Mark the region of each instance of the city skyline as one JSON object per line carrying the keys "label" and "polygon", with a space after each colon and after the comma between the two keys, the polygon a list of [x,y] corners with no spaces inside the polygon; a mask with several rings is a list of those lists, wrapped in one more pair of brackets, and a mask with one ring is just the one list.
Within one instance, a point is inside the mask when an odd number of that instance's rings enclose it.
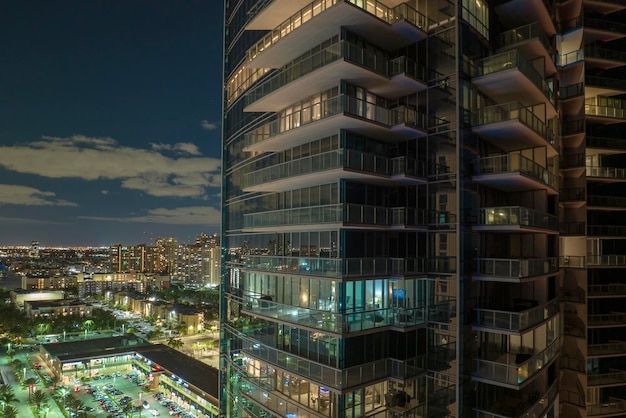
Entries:
{"label": "city skyline", "polygon": [[1,37],[12,41],[5,46],[5,63],[1,72],[5,81],[0,144],[0,245],[29,245],[31,241],[40,241],[43,246],[106,246],[116,243],[135,244],[152,241],[161,236],[175,236],[181,242],[190,242],[201,232],[211,234],[219,231],[221,173],[220,168],[221,104],[222,8],[220,3],[189,1],[178,4],[165,2],[99,3],[64,2],[64,7],[42,1],[26,1],[8,5],[1,19]]}

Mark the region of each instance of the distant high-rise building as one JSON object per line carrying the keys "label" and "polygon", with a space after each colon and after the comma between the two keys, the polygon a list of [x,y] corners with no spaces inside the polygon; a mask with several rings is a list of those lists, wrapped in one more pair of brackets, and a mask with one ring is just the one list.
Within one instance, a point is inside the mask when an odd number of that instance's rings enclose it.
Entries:
{"label": "distant high-rise building", "polygon": [[225,0],[222,247],[225,259],[221,309],[222,413],[229,417],[473,417],[477,418],[566,417],[626,417],[626,314],[621,307],[626,297],[626,134],[626,3],[622,0]]}
{"label": "distant high-rise building", "polygon": [[174,237],[159,237],[156,241],[155,246],[152,251],[153,255],[152,266],[154,272],[167,273],[172,275],[176,273],[177,260],[179,252],[178,249],[178,240]]}
{"label": "distant high-rise building", "polygon": [[38,258],[40,250],[39,241],[32,241],[31,244],[29,252],[29,256],[32,258]]}
{"label": "distant high-rise building", "polygon": [[146,271],[146,248],[145,244],[133,246],[127,246],[119,244],[110,246],[110,272],[142,272]]}

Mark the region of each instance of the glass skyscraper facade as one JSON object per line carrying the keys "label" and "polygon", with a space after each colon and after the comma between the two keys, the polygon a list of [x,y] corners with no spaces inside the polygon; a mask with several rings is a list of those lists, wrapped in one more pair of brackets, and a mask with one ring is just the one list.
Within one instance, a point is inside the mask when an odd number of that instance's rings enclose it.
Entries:
{"label": "glass skyscraper facade", "polygon": [[223,181],[223,274],[221,310],[221,406],[224,417],[501,417],[612,416],[626,413],[625,316],[619,306],[626,294],[618,279],[626,273],[626,224],[623,220],[626,142],[617,126],[626,119],[620,97],[626,87],[615,75],[626,62],[620,43],[626,28],[620,21],[626,2],[602,0],[382,0],[225,0],[225,27]]}

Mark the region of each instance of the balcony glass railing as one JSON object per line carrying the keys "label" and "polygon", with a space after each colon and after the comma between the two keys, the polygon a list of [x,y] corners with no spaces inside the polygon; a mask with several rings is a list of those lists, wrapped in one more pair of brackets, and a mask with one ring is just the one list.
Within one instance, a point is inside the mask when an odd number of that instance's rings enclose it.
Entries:
{"label": "balcony glass railing", "polygon": [[536,87],[540,89],[549,101],[554,101],[554,94],[545,79],[535,68],[532,63],[528,61],[516,50],[512,50],[476,61],[476,66],[477,72],[475,76],[481,76],[516,68],[526,76]]}
{"label": "balcony glass railing", "polygon": [[398,309],[394,308],[378,309],[370,311],[347,314],[342,314],[319,311],[297,307],[267,300],[261,300],[255,297],[247,297],[239,298],[231,297],[231,301],[237,299],[244,310],[257,315],[275,319],[282,322],[318,329],[329,332],[338,333],[355,332],[391,326],[398,327],[414,326],[427,323],[430,308],[424,307]]}
{"label": "balcony glass railing", "polygon": [[626,113],[625,109],[613,107],[585,104],[585,115],[589,116],[593,116],[606,117],[618,119],[626,119]]}
{"label": "balcony glass railing", "polygon": [[561,155],[559,160],[559,164],[561,169],[577,168],[584,167],[586,162],[586,157],[585,153],[579,153],[577,154],[571,154]]}
{"label": "balcony glass railing", "polygon": [[599,48],[594,46],[585,46],[584,51],[584,55],[589,58],[594,58],[606,60],[615,61],[626,62],[626,52],[615,50],[603,48]]}
{"label": "balcony glass railing", "polygon": [[495,105],[482,108],[478,110],[478,117],[477,124],[482,125],[506,121],[517,120],[532,130],[543,138],[557,150],[558,146],[557,138],[553,131],[548,128],[530,109],[517,102],[510,102],[508,103]]}
{"label": "balcony glass railing", "polygon": [[555,273],[559,271],[558,257],[550,257],[548,258],[516,259],[492,258],[475,258],[476,265],[474,273],[475,275],[495,277],[510,279],[518,279]]}
{"label": "balcony glass railing", "polygon": [[608,178],[622,180],[626,180],[626,168],[605,167],[591,166],[586,166],[586,175],[589,177],[595,177]]}
{"label": "balcony glass railing", "polygon": [[426,226],[428,217],[424,209],[404,207],[396,207],[392,208],[353,204],[334,204],[260,212],[244,215],[244,228],[253,228],[282,227],[289,226],[334,223],[342,223],[356,225],[388,227],[396,226],[413,227]]}
{"label": "balcony glass railing", "polygon": [[358,258],[342,259],[314,257],[272,256],[246,256],[241,266],[246,269],[298,275],[306,275],[328,277],[364,277],[389,275],[396,276],[414,276],[424,274],[426,270],[426,258]]}
{"label": "balcony glass railing", "polygon": [[626,295],[626,284],[616,283],[608,284],[587,285],[588,293],[589,297],[617,296],[622,296]]}
{"label": "balcony glass railing", "polygon": [[[534,400],[522,401],[522,403],[518,403],[519,398],[515,396],[513,402],[508,402],[508,399],[502,399],[493,405],[489,406],[484,410],[476,408],[476,418],[534,418],[544,416],[544,412],[553,404],[558,394],[559,383],[555,381],[552,385],[541,397],[538,392]],[[531,398],[527,396],[525,398]]]}
{"label": "balcony glass railing", "polygon": [[421,13],[407,4],[402,4],[393,8],[388,7],[382,3],[376,0],[371,0],[366,2],[361,0],[317,0],[312,2],[291,16],[266,35],[247,51],[249,61],[253,60],[257,55],[291,33],[302,25],[338,3],[346,2],[363,9],[387,23],[392,24],[398,21],[403,20],[408,22],[419,28],[426,28],[433,22]]}
{"label": "balcony glass railing", "polygon": [[575,288],[561,288],[561,299],[565,301],[576,303],[585,303],[586,300],[585,291],[582,287],[577,287]]}
{"label": "balcony glass railing", "polygon": [[391,61],[387,54],[381,51],[369,49],[341,40],[321,50],[299,58],[286,65],[277,73],[248,92],[246,98],[246,104],[249,105],[292,82],[325,66],[342,59],[346,60],[385,76],[389,77],[400,74],[405,74],[417,80],[424,80],[427,73],[426,67],[418,64],[410,58],[404,56],[395,58]]}
{"label": "balcony glass railing", "polygon": [[542,306],[538,306],[521,312],[515,312],[503,310],[483,309],[481,308],[475,309],[477,317],[477,324],[478,326],[510,331],[520,332],[539,324],[555,315],[559,312],[559,304],[558,300],[554,300]]}
{"label": "balcony glass railing", "polygon": [[483,175],[492,174],[499,174],[517,172],[526,175],[535,179],[556,190],[558,182],[558,177],[546,168],[530,160],[519,154],[508,154],[504,155],[486,157],[480,158],[480,163],[479,174]]}
{"label": "balcony glass railing", "polygon": [[614,369],[610,369],[610,371],[606,373],[591,373],[587,375],[587,386],[600,386],[615,385],[626,384],[626,371]]}
{"label": "balcony glass railing", "polygon": [[479,208],[478,225],[483,225],[487,226],[496,225],[516,225],[555,230],[559,229],[556,216],[519,206],[513,206],[509,207],[497,207]]}
{"label": "balcony glass railing", "polygon": [[557,31],[562,34],[567,32],[581,28],[583,24],[583,20],[582,15],[573,18],[558,22],[557,27]]}
{"label": "balcony glass railing", "polygon": [[559,222],[559,231],[561,235],[585,235],[585,222],[571,221],[564,222]]}
{"label": "balcony glass railing", "polygon": [[561,129],[561,135],[565,136],[576,135],[580,134],[585,133],[586,128],[586,124],[585,119],[578,119],[576,120],[564,120]]}
{"label": "balcony glass railing", "polygon": [[588,315],[588,326],[594,327],[599,326],[614,326],[612,325],[626,326],[626,313],[614,312],[616,313],[602,314],[592,314]]}
{"label": "balcony glass railing", "polygon": [[592,236],[615,236],[622,237],[626,236],[626,226],[599,225],[589,225],[587,228],[587,235]]}
{"label": "balcony glass railing", "polygon": [[587,266],[615,266],[617,267],[626,266],[626,255],[587,255]]}
{"label": "balcony glass railing", "polygon": [[520,385],[543,369],[543,367],[548,365],[559,353],[559,339],[557,338],[552,342],[542,351],[533,355],[526,360],[520,363],[515,362],[517,357],[515,353],[506,354],[507,361],[492,361],[481,359],[477,359],[476,374],[478,377],[496,381],[512,385]]}
{"label": "balcony glass railing", "polygon": [[419,160],[403,157],[389,158],[374,154],[365,153],[360,151],[345,149],[338,149],[273,165],[244,174],[244,187],[251,187],[266,184],[270,182],[341,168],[379,175],[390,176],[403,175],[418,178],[426,178],[426,164]]}
{"label": "balcony glass railing", "polygon": [[587,17],[585,17],[584,22],[584,26],[589,28],[598,29],[609,32],[619,33],[626,34],[626,24],[606,19],[602,19]]}
{"label": "balcony glass railing", "polygon": [[609,343],[597,344],[587,344],[587,350],[588,356],[605,356],[625,354],[626,356],[626,342],[618,341],[610,341]]}
{"label": "balcony glass railing", "polygon": [[406,124],[421,129],[425,128],[427,118],[415,110],[405,107],[388,109],[363,100],[346,95],[339,95],[303,108],[264,125],[250,132],[245,134],[245,145],[248,147],[263,141],[308,124],[344,113],[390,127],[400,124]]}
{"label": "balcony glass railing", "polygon": [[575,97],[580,97],[584,96],[585,87],[584,83],[580,82],[575,84],[570,85],[561,87],[560,92],[559,99],[564,100],[569,99]]}
{"label": "balcony glass railing", "polygon": [[556,55],[556,61],[557,67],[561,68],[583,62],[584,61],[585,53],[583,49],[579,49],[565,54]]}
{"label": "balcony glass railing", "polygon": [[607,88],[609,89],[626,90],[626,81],[621,79],[600,76],[590,75],[585,75],[585,81],[586,85],[590,86]]}
{"label": "balcony glass railing", "polygon": [[617,149],[622,150],[626,149],[626,140],[618,138],[596,137],[591,136],[587,136],[586,139],[587,148],[594,148]]}
{"label": "balcony glass railing", "polygon": [[565,202],[572,201],[585,201],[585,188],[565,188],[559,190],[559,196],[561,200]]}
{"label": "balcony glass railing", "polygon": [[586,258],[583,256],[570,256],[567,255],[559,257],[559,267],[564,268],[586,268]]}
{"label": "balcony glass railing", "polygon": [[600,206],[613,207],[626,208],[626,197],[604,196],[599,196],[589,195],[587,198],[587,206]]}
{"label": "balcony glass railing", "polygon": [[617,414],[621,414],[626,413],[626,400],[619,398],[610,397],[607,401],[600,404],[587,404],[586,407],[587,416],[617,416]]}
{"label": "balcony glass railing", "polygon": [[500,48],[502,48],[519,44],[535,38],[539,40],[548,52],[552,49],[549,39],[537,21],[529,24],[513,29],[504,32],[499,35],[498,43]]}

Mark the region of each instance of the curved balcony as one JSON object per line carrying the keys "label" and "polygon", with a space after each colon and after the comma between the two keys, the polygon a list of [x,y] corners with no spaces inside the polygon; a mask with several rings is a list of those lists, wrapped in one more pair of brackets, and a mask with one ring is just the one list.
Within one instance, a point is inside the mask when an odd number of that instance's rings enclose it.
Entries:
{"label": "curved balcony", "polygon": [[586,149],[595,149],[602,150],[604,154],[617,154],[626,153],[626,140],[618,138],[610,138],[602,137],[586,136]]}
{"label": "curved balcony", "polygon": [[559,263],[557,257],[549,257],[547,258],[513,258],[509,259],[499,258],[475,258],[475,270],[472,274],[473,280],[518,283],[535,280],[540,277],[556,274],[559,270]]}
{"label": "curved balcony", "polygon": [[[401,4],[394,7],[386,6],[383,2],[376,0],[363,1],[359,0],[321,0],[317,1],[305,0],[271,0],[263,2],[264,6],[251,11],[256,16],[246,25],[246,30],[270,30],[274,32],[291,32],[302,24],[311,20],[311,24],[306,26],[306,31],[315,31],[335,29],[343,22],[349,21],[356,27],[366,28],[370,30],[370,35],[374,32],[383,45],[394,46],[388,49],[396,49],[402,46],[425,39],[427,30],[434,22],[412,7],[406,4]],[[266,45],[272,41],[266,41],[261,45]],[[332,27],[328,21],[336,23]],[[322,18],[314,19],[319,14]]]}
{"label": "curved balcony", "polygon": [[583,49],[572,51],[564,54],[560,54],[556,56],[556,64],[558,68],[563,68],[574,65],[581,64],[585,61],[585,53]]}
{"label": "curved balcony", "polygon": [[586,407],[587,417],[595,416],[609,417],[616,416],[623,416],[624,413],[626,413],[626,400],[620,398],[610,397],[607,401],[600,404],[587,404]]}
{"label": "curved balcony", "polygon": [[587,228],[587,235],[594,237],[615,237],[626,238],[626,226],[600,225],[589,225]]}
{"label": "curved balcony", "polygon": [[503,232],[515,233],[520,232],[537,232],[542,230],[548,233],[558,233],[558,224],[556,216],[519,206],[511,206],[509,207],[494,207],[480,208],[477,224],[473,225],[472,229],[478,231]]}
{"label": "curved balcony", "polygon": [[613,357],[617,357],[626,355],[626,342],[610,340],[609,343],[595,344],[587,344],[587,353],[588,357],[594,358]]}
{"label": "curved balcony", "polygon": [[626,181],[626,169],[624,168],[607,167],[591,166],[586,166],[586,174],[588,181],[605,182],[617,182]]}
{"label": "curved balcony", "polygon": [[606,18],[599,19],[597,18],[585,17],[584,22],[585,42],[590,43],[598,41],[607,42],[626,37],[626,24],[619,22],[610,20]]}
{"label": "curved balcony", "polygon": [[568,188],[560,189],[559,192],[560,203],[564,206],[569,207],[580,207],[584,206],[586,199],[586,193],[585,188],[579,187],[574,188]]}
{"label": "curved balcony", "polygon": [[538,22],[545,33],[549,36],[555,35],[556,31],[552,16],[554,12],[550,2],[542,0],[498,0],[495,7],[495,11],[500,20],[507,26],[511,27],[517,22]]}
{"label": "curved balcony", "polygon": [[536,21],[532,23],[509,30],[501,33],[498,38],[498,51],[506,51],[514,49],[520,51],[526,56],[537,57],[541,56],[545,58],[546,65],[548,73],[552,73],[556,72],[556,67],[553,61],[553,48],[548,37],[543,31],[540,25]]}
{"label": "curved balcony", "polygon": [[426,135],[426,117],[415,110],[402,106],[395,108],[389,109],[346,95],[339,95],[311,105],[267,123],[245,135],[245,151],[282,151],[309,142],[312,136],[319,138],[335,134],[342,129],[359,131],[367,130],[368,136],[389,142],[406,139],[410,137],[421,137]]}
{"label": "curved balcony", "polygon": [[608,314],[592,314],[588,315],[588,320],[587,324],[588,328],[607,328],[622,327],[626,327],[626,313],[615,312]]}
{"label": "curved balcony", "polygon": [[475,308],[476,318],[475,326],[472,327],[477,330],[494,331],[504,333],[511,333],[518,334],[537,326],[559,313],[559,300],[553,300],[545,304],[521,311],[500,310],[480,308]]}
{"label": "curved balcony", "polygon": [[417,160],[404,157],[389,158],[348,149],[338,149],[262,168],[244,175],[243,184],[244,191],[273,191],[278,192],[330,182],[339,179],[355,179],[361,181],[387,185],[402,183],[407,184],[425,184],[427,175],[425,163]]}
{"label": "curved balcony", "polygon": [[573,371],[580,373],[586,373],[586,360],[579,351],[576,355],[571,355],[563,353],[560,355],[560,359],[559,363],[561,368]]}
{"label": "curved balcony", "polygon": [[[340,0],[316,0],[306,5],[278,25],[248,50],[246,66],[250,68],[276,68],[285,64],[285,57],[297,56],[325,40],[329,33],[335,33],[341,22],[351,22],[351,28],[362,36],[366,36],[375,33],[380,46],[394,46],[386,49],[398,49],[405,45],[425,39],[426,35],[425,29],[429,23],[426,17],[411,7],[405,4],[388,10],[386,14],[376,16],[370,13],[364,13],[361,7],[350,1]],[[370,29],[370,34],[360,29],[366,27]],[[278,44],[280,48],[272,48]]]}
{"label": "curved balcony", "polygon": [[618,108],[614,107],[585,104],[585,115],[587,118],[596,122],[605,124],[620,123],[626,121],[626,110],[622,108]]}
{"label": "curved balcony", "polygon": [[620,67],[626,65],[626,52],[592,46],[585,46],[584,50],[585,62],[586,66],[593,68],[604,70]]}
{"label": "curved balcony", "polygon": [[308,230],[314,230],[334,228],[357,228],[426,230],[428,224],[427,213],[422,209],[403,207],[395,207],[391,208],[356,204],[335,204],[327,205],[259,212],[244,215],[244,231],[249,232],[297,231]]}
{"label": "curved balcony", "polygon": [[312,310],[279,303],[268,300],[251,297],[245,297],[240,301],[243,311],[255,316],[276,320],[281,323],[286,323],[309,328],[339,335],[381,328],[395,327],[399,328],[412,327],[426,324],[428,311],[426,307],[400,309],[396,308],[378,309],[369,311],[346,314],[341,314]]}
{"label": "curved balcony", "polygon": [[604,15],[616,12],[622,10],[626,9],[626,1],[622,0],[584,0],[584,5],[587,10],[592,14],[600,14]]}
{"label": "curved balcony", "polygon": [[518,389],[531,378],[553,362],[558,357],[560,340],[558,338],[553,341],[543,350],[535,354],[517,353],[506,353],[500,356],[497,360],[493,361],[480,358],[476,359],[477,363],[473,380],[487,382],[485,383],[496,384],[514,389]]}
{"label": "curved balcony", "polygon": [[519,154],[508,154],[481,158],[478,173],[473,176],[473,180],[479,183],[489,187],[507,192],[513,192],[531,190],[544,189],[550,194],[557,194],[556,190],[558,183],[558,177],[546,168],[526,158]]}
{"label": "curved balcony", "polygon": [[616,283],[607,284],[589,285],[587,286],[589,298],[607,298],[626,297],[626,284]]}
{"label": "curved balcony", "polygon": [[587,266],[590,268],[626,268],[626,255],[587,255]]}
{"label": "curved balcony", "polygon": [[561,296],[561,300],[563,301],[575,303],[586,303],[586,299],[585,290],[579,286],[575,288],[560,288]]}
{"label": "curved balcony", "polygon": [[513,50],[484,58],[476,62],[476,71],[472,79],[473,84],[480,90],[497,102],[504,103],[517,100],[528,106],[546,102],[546,112],[549,119],[557,115],[554,105],[555,96],[545,79],[535,68],[532,63],[528,61],[517,51]]}
{"label": "curved balcony", "polygon": [[611,369],[605,373],[591,373],[587,375],[587,386],[592,387],[605,387],[622,386],[626,385],[626,371],[615,369]]}
{"label": "curved balcony", "polygon": [[412,277],[426,274],[426,259],[422,258],[355,258],[345,259],[314,257],[272,256],[259,255],[257,256],[245,256],[242,262],[241,269],[249,271],[265,271],[277,274],[311,276],[333,278],[353,278],[383,276],[398,277]]}
{"label": "curved balcony", "polygon": [[564,170],[575,171],[577,175],[581,175],[584,170],[586,162],[586,153],[578,153],[576,154],[561,154],[559,160],[559,169]]}
{"label": "curved balcony", "polygon": [[511,397],[503,397],[493,404],[488,406],[484,409],[478,408],[473,408],[476,412],[476,418],[520,418],[543,417],[547,413],[548,409],[552,407],[559,394],[559,385],[556,380],[547,391],[541,396],[538,391],[536,397],[525,396],[529,399],[525,401],[518,395]]}
{"label": "curved balcony", "polygon": [[490,142],[507,151],[543,146],[547,147],[548,156],[552,157],[558,153],[558,137],[530,109],[517,102],[511,102],[486,107],[478,110],[476,124],[472,127],[473,131]]}
{"label": "curved balcony", "polygon": [[569,100],[575,98],[583,98],[585,94],[585,83],[581,82],[570,85],[562,86],[559,91],[559,100]]}
{"label": "curved balcony", "polygon": [[622,197],[608,196],[601,196],[589,195],[587,198],[587,206],[589,210],[621,211],[626,210],[626,198]]}
{"label": "curved balcony", "polygon": [[559,268],[567,268],[582,269],[586,268],[586,260],[584,256],[573,256],[565,255],[559,257]]}
{"label": "curved balcony", "polygon": [[585,85],[587,96],[591,97],[604,96],[614,96],[626,93],[626,81],[622,79],[590,75],[585,75]]}
{"label": "curved balcony", "polygon": [[427,84],[423,81],[426,77],[426,68],[405,57],[390,63],[390,59],[385,52],[372,50],[340,40],[320,50],[314,49],[290,62],[274,74],[263,80],[246,92],[246,112],[277,112],[298,101],[335,86],[338,79],[347,80],[357,80],[360,86],[375,94],[390,98],[427,89]]}

